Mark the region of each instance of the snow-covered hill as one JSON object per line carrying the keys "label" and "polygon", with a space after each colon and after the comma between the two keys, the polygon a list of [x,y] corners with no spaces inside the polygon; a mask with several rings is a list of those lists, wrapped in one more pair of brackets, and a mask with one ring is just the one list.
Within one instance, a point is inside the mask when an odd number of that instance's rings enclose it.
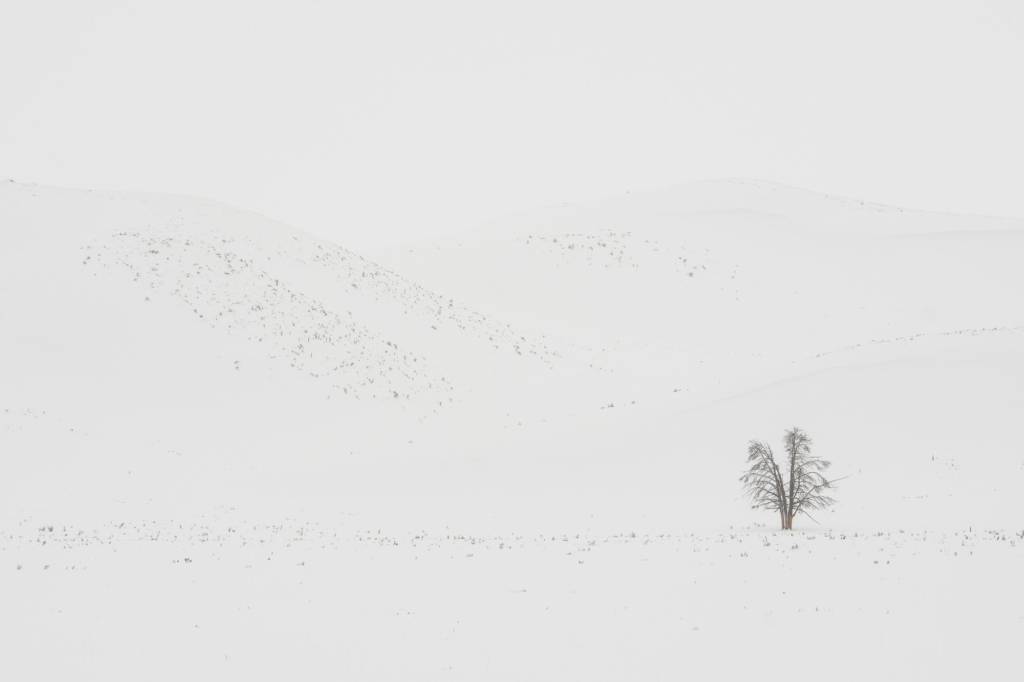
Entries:
{"label": "snow-covered hill", "polygon": [[[525,213],[442,239],[360,254],[273,221],[214,201],[167,195],[90,192],[0,182],[0,589],[11,623],[30,618],[41,635],[13,625],[0,635],[6,657],[24,664],[49,640],[65,643],[64,673],[90,666],[96,677],[172,677],[145,665],[162,647],[123,627],[140,576],[152,576],[174,603],[150,596],[141,621],[220,677],[246,676],[270,662],[277,630],[256,627],[266,617],[288,620],[287,648],[307,647],[313,676],[494,678],[531,671],[497,649],[499,621],[509,616],[522,627],[506,641],[523,648],[539,646],[528,632],[558,632],[558,646],[572,647],[574,627],[588,645],[571,655],[546,645],[541,678],[617,677],[646,660],[652,675],[681,676],[665,640],[645,652],[621,650],[604,624],[623,616],[611,602],[588,608],[573,591],[600,600],[600,584],[678,639],[702,667],[730,649],[731,624],[747,606],[769,614],[746,625],[754,637],[776,614],[831,652],[822,632],[861,646],[892,603],[900,622],[946,618],[942,601],[924,605],[925,592],[887,601],[886,590],[909,570],[951,590],[968,589],[984,570],[990,586],[963,594],[1005,594],[994,623],[1020,633],[1021,592],[1009,578],[1022,556],[1024,461],[1015,427],[1024,406],[1024,221],[906,211],[754,181],[720,181]],[[773,516],[748,510],[737,481],[751,437],[773,441],[794,423],[806,429],[843,482],[833,512],[797,527],[807,540],[771,535]],[[345,619],[294,605],[332,594],[340,573],[348,584],[372,584],[368,601],[343,592],[368,626],[337,625],[357,642],[341,662],[316,618]],[[404,651],[410,631],[434,669],[420,669],[411,655],[355,665],[356,648]],[[798,582],[820,561],[852,580],[861,599],[837,598],[834,584]],[[762,567],[800,603],[772,593],[734,598]],[[418,598],[421,577],[470,596],[446,601]],[[889,626],[886,656],[930,648]],[[674,589],[682,573],[709,585],[710,592]],[[963,642],[959,630],[934,626],[936,642]],[[83,639],[88,619],[103,618],[98,640]],[[73,596],[114,584],[108,601]],[[121,640],[140,652],[115,665]],[[969,621],[971,604],[962,599],[954,608]],[[632,579],[650,586],[637,593],[622,586]],[[979,563],[956,555],[979,550]]]}
{"label": "snow-covered hill", "polygon": [[[516,323],[546,328],[592,353],[597,364],[620,375],[594,389],[606,391],[608,400],[658,397],[677,388],[693,390],[770,372],[799,373],[802,361],[841,349],[924,335],[1024,324],[1017,298],[1024,287],[1024,271],[1018,266],[1024,247],[1024,221],[930,214],[835,199],[769,183],[722,181],[689,185],[578,206],[562,206],[511,217],[469,232],[418,244],[368,253],[368,257],[425,286],[442,289]],[[736,388],[751,388],[763,379],[737,383]]]}

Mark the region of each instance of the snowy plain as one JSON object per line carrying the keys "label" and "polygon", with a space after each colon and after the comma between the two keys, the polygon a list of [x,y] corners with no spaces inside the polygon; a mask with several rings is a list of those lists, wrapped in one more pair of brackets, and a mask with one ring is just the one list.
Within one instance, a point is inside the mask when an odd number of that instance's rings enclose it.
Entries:
{"label": "snowy plain", "polygon": [[[572,679],[789,678],[794,664],[840,679],[973,676],[1016,680],[1024,628],[1024,449],[1017,434],[1024,405],[1024,220],[924,213],[747,180],[700,183],[532,211],[446,237],[362,254],[216,201],[183,196],[96,192],[0,182],[0,609],[0,650],[7,679]],[[750,438],[776,443],[793,424],[806,429],[841,481],[837,507],[782,533],[771,513],[750,511],[738,483]]]}

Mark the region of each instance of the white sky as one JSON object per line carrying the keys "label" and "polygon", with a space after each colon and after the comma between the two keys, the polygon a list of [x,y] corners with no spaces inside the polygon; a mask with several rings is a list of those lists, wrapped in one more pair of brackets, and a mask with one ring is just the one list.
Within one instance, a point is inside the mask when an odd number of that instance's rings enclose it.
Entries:
{"label": "white sky", "polygon": [[812,189],[918,208],[1024,216],[1024,2],[619,2],[407,2],[165,2],[58,2],[0,0],[0,177],[60,186],[178,192],[206,196],[264,213],[356,249],[387,245],[462,229],[511,212],[545,204],[580,201],[687,181],[732,176],[764,178]]}

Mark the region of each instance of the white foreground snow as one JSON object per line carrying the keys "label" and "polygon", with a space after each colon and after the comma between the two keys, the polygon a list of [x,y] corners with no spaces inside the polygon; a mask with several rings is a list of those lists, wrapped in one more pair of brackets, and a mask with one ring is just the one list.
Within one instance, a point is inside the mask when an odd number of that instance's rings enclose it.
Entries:
{"label": "white foreground snow", "polygon": [[[269,220],[211,201],[185,197],[64,190],[0,183],[0,595],[0,663],[8,679],[633,679],[726,678],[760,671],[769,679],[789,678],[788,657],[837,679],[975,676],[1011,680],[1023,631],[1024,459],[1017,428],[1024,409],[1024,222],[919,213],[746,181],[703,183],[586,205],[548,208],[443,239],[360,255]],[[793,424],[806,429],[842,481],[836,508],[783,534],[771,514],[752,512],[739,496],[746,444],[753,437],[775,442]]]}

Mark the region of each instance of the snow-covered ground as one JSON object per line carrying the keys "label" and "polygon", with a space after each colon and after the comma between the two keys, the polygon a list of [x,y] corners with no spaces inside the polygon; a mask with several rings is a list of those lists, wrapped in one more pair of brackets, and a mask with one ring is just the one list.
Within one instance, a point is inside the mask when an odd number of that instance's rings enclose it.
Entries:
{"label": "snow-covered ground", "polygon": [[[441,239],[361,255],[254,214],[197,197],[89,192],[0,182],[0,517],[0,651],[9,679],[253,679],[674,679],[759,673],[770,680],[791,677],[793,663],[843,679],[969,675],[1012,680],[1016,642],[1024,635],[1024,451],[1017,433],[1024,406],[1024,221],[908,211],[753,181],[720,181],[534,211]],[[748,510],[738,481],[751,437],[775,443],[794,424],[806,429],[841,481],[835,508],[782,533],[773,514]]]}

